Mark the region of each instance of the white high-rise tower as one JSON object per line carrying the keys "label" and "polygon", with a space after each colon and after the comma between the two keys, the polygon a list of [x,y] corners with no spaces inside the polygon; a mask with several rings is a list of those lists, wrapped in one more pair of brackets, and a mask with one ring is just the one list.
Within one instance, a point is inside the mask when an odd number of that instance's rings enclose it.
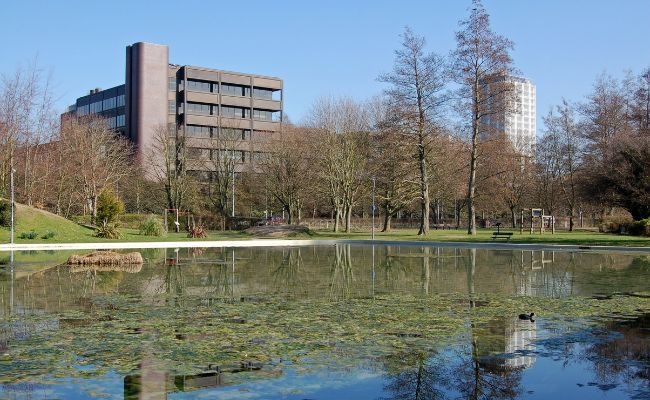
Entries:
{"label": "white high-rise tower", "polygon": [[510,140],[515,148],[522,154],[528,156],[533,156],[535,152],[536,140],[536,88],[530,80],[524,78],[511,76],[503,76],[491,79],[487,91],[489,94],[491,85],[505,82],[512,85],[512,96],[507,96],[509,103],[495,108],[500,111],[482,117],[481,122],[489,126],[498,132],[503,132]]}

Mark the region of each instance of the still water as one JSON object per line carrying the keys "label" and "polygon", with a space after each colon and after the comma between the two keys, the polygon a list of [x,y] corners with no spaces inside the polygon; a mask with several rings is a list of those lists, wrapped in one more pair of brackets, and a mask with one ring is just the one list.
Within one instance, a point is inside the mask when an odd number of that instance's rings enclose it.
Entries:
{"label": "still water", "polygon": [[[168,249],[143,249],[144,265],[92,268],[65,265],[66,254],[54,252],[17,252],[13,266],[6,260],[0,270],[0,398],[7,399],[344,399],[520,399],[650,399],[650,258],[647,253],[494,250],[446,247],[335,244],[330,246]],[[519,313],[535,312],[534,321],[518,319]]]}

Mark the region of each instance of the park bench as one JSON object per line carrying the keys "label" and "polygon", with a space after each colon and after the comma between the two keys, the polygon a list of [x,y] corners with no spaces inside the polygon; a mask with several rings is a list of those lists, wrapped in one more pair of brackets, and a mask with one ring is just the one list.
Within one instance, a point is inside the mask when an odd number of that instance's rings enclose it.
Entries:
{"label": "park bench", "polygon": [[499,238],[505,238],[508,242],[513,234],[513,232],[506,232],[496,231],[494,232],[493,233],[492,240],[498,239]]}
{"label": "park bench", "polygon": [[493,232],[492,238],[493,242],[495,239],[502,238],[507,240],[508,242],[513,234],[513,232],[504,232],[500,231],[500,226],[503,225],[499,222],[495,224],[497,231]]}

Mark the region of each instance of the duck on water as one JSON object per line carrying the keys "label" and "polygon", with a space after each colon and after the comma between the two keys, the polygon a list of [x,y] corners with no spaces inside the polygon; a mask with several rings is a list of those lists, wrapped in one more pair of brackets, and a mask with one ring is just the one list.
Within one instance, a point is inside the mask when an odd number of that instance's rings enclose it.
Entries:
{"label": "duck on water", "polygon": [[519,314],[518,318],[521,320],[525,320],[529,321],[534,322],[534,313],[529,313],[531,314]]}

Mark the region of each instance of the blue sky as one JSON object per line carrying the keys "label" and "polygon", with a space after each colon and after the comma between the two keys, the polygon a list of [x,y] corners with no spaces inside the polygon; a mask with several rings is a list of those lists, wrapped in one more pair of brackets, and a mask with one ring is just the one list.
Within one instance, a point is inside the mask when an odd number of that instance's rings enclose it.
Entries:
{"label": "blue sky", "polygon": [[[467,18],[471,0],[329,1],[177,1],[92,1],[62,1],[9,0],[2,6],[0,32],[4,39],[0,74],[12,75],[17,68],[36,59],[39,66],[51,73],[59,111],[94,87],[108,88],[124,82],[125,46],[141,41],[170,45],[170,62],[279,77],[285,81],[285,111],[294,122],[300,122],[316,99],[322,96],[350,96],[357,100],[366,100],[386,88],[375,79],[379,74],[390,71],[405,25],[426,38],[429,51],[447,55],[455,46],[454,34],[459,20]],[[537,86],[538,120],[563,98],[577,102],[589,93],[597,76],[604,72],[620,78],[627,69],[637,74],[650,65],[650,0],[483,0],[494,30],[515,42],[514,61],[520,72]],[[544,128],[538,123],[538,134]]]}

